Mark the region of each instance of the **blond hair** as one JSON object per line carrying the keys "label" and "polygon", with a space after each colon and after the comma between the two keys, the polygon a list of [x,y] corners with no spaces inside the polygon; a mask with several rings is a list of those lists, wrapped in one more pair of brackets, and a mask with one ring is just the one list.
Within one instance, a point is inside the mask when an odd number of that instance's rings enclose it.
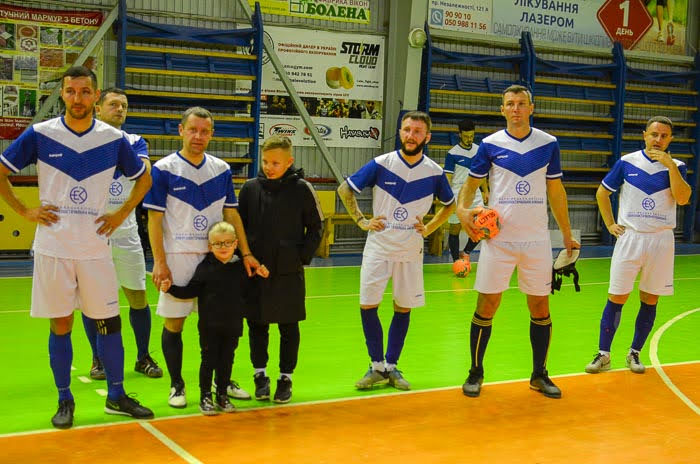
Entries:
{"label": "blond hair", "polygon": [[292,146],[292,142],[288,137],[284,136],[276,135],[272,135],[264,141],[260,151],[264,152],[270,150],[277,149],[281,149],[291,151]]}
{"label": "blond hair", "polygon": [[237,238],[235,230],[233,226],[229,223],[225,221],[220,221],[211,226],[208,232],[208,239],[211,240],[212,235],[219,233],[224,233],[233,235],[234,239]]}

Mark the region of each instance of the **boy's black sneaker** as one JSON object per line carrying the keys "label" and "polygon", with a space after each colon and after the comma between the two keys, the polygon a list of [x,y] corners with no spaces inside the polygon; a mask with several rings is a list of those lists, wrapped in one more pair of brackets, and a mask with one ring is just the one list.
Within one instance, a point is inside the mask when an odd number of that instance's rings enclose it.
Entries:
{"label": "boy's black sneaker", "polygon": [[223,393],[224,394],[216,394],[216,408],[221,411],[227,413],[231,413],[235,412],[235,407],[230,401],[227,394]]}
{"label": "boy's black sneaker", "polygon": [[292,380],[285,376],[282,376],[282,378],[277,380],[277,388],[273,400],[276,403],[286,403],[290,401],[292,394]]}
{"label": "boy's black sneaker", "polygon": [[89,375],[91,379],[96,380],[105,380],[106,376],[103,364],[97,357],[93,357],[92,363]]}
{"label": "boy's black sneaker", "polygon": [[72,428],[74,415],[75,405],[74,400],[70,399],[71,400],[65,400],[59,401],[58,407],[57,411],[51,420],[52,424],[55,428],[64,429]]}
{"label": "boy's black sneaker", "polygon": [[200,412],[204,415],[217,415],[218,412],[212,400],[211,394],[202,396],[199,406]]}
{"label": "boy's black sneaker", "polygon": [[130,416],[139,419],[150,419],[154,417],[154,413],[149,409],[143,406],[136,400],[130,396],[124,395],[116,401],[111,400],[107,397],[105,408],[105,412],[109,414]]}
{"label": "boy's black sneaker", "polygon": [[266,376],[263,372],[259,372],[254,375],[255,391],[255,396],[256,400],[268,400],[270,397],[270,378]]}
{"label": "boy's black sneaker", "polygon": [[151,357],[150,355],[146,355],[143,359],[139,360],[135,363],[135,371],[143,374],[150,378],[161,378],[163,375],[163,371],[158,365]]}

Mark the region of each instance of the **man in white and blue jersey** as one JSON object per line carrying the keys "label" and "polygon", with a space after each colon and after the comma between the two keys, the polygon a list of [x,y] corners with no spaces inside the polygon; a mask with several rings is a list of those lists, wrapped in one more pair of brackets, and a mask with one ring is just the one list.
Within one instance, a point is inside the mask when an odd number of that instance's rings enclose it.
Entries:
{"label": "man in white and blue jersey", "polygon": [[[33,125],[10,145],[0,158],[0,194],[16,212],[30,221],[38,223],[35,237],[31,316],[50,319],[49,351],[50,363],[59,396],[59,407],[51,422],[57,428],[70,428],[73,424],[75,403],[69,386],[73,353],[71,339],[74,308],[79,307],[97,326],[97,350],[105,368],[108,391],[105,412],[142,418],[153,418],[153,412],[125,394],[123,383],[124,352],[122,343],[116,274],[111,258],[108,237],[116,230],[142,198],[151,185],[150,175],[121,131],[93,118],[94,105],[99,97],[96,77],[88,68],[72,66],[62,75],[61,95],[66,107],[66,115]],[[14,196],[8,177],[10,172],[16,173],[29,164],[37,164],[39,192],[41,207],[28,208]],[[107,213],[107,191],[116,169],[135,182],[131,195],[119,209]]]}
{"label": "man in white and blue jersey", "polygon": [[530,339],[533,352],[533,369],[529,387],[551,398],[561,398],[561,391],[548,376],[546,363],[552,328],[548,299],[551,289],[552,252],[548,229],[547,200],[562,234],[564,244],[569,254],[580,245],[572,236],[568,214],[567,197],[561,179],[559,143],[556,138],[529,125],[534,106],[529,90],[525,86],[513,85],[504,90],[501,111],[506,120],[506,128],[483,139],[471,166],[469,178],[460,192],[457,213],[465,230],[474,239],[479,230],[472,220],[480,208],[472,208],[475,192],[484,178],[489,175],[490,193],[489,206],[497,211],[501,218],[502,227],[498,236],[483,242],[474,287],[479,293],[476,310],[472,319],[470,333],[471,367],[462,391],[466,396],[479,397],[484,375],[483,358],[491,334],[492,320],[500,304],[502,294],[508,287],[513,270],[518,267],[518,284],[521,291],[527,295],[527,303],[530,314]]}
{"label": "man in white and blue jersey", "polygon": [[[596,197],[602,218],[609,232],[617,239],[612,256],[608,297],[600,322],[599,351],[585,369],[588,373],[597,373],[609,370],[611,366],[610,355],[612,341],[620,322],[622,308],[632,291],[636,277],[641,272],[639,287],[640,308],[636,318],[634,335],[630,349],[626,357],[626,366],[634,373],[644,373],[645,369],[638,356],[654,324],[659,295],[673,295],[674,237],[673,230],[676,225],[676,205],[688,204],[691,194],[691,188],[685,180],[687,169],[683,162],[672,158],[667,150],[673,138],[671,120],[660,115],[649,119],[643,132],[645,149],[622,156],[605,177],[597,191]],[[611,206],[610,195],[620,189],[619,209],[616,222]]]}
{"label": "man in white and blue jersey", "polygon": [[[375,385],[388,383],[398,389],[407,390],[411,387],[397,367],[408,329],[411,308],[424,306],[423,259],[424,239],[446,221],[454,209],[454,197],[443,169],[423,154],[423,149],[430,139],[431,119],[425,112],[411,111],[403,116],[400,129],[401,149],[374,158],[340,185],[338,193],[348,212],[360,228],[368,233],[361,266],[360,301],[362,324],[371,364],[366,374],[356,384],[357,389],[368,389]],[[383,349],[383,332],[378,313],[378,308],[390,277],[393,283],[394,313],[388,336],[386,356]],[[366,187],[373,187],[373,217],[367,220],[360,210],[356,197]],[[435,196],[445,205],[426,225],[422,219],[430,210]]]}
{"label": "man in white and blue jersey", "polygon": [[[455,197],[457,197],[462,186],[468,178],[470,166],[479,146],[474,143],[475,129],[473,121],[465,119],[458,123],[459,143],[450,149],[447,154],[445,160],[444,170],[451,185]],[[448,245],[452,259],[455,261],[461,258],[469,262],[469,255],[478,243],[469,238],[463,250],[459,246],[459,236],[461,229],[461,225],[455,212],[448,219],[449,226]],[[488,185],[485,178],[480,187],[476,192],[472,207],[483,206],[488,197]]]}
{"label": "man in white and blue jersey", "polygon": [[[259,264],[250,251],[241,219],[236,208],[238,204],[234,190],[230,168],[226,162],[205,152],[214,130],[214,122],[210,111],[200,107],[192,107],[184,112],[179,128],[179,133],[183,139],[182,148],[155,163],[152,170],[153,186],[144,199],[143,206],[149,210],[148,231],[154,262],[152,280],[157,289],[165,279],[176,285],[185,286],[208,251],[208,230],[211,224],[224,220],[234,225],[245,268],[250,276]],[[162,349],[171,379],[169,406],[176,408],[186,408],[185,383],[181,375],[183,350],[182,333],[186,317],[197,309],[196,300],[182,300],[160,291],[157,314],[165,318],[162,336]],[[236,392],[229,389],[229,393],[250,397],[246,392]]]}
{"label": "man in white and blue jersey", "polygon": [[[151,314],[146,295],[146,276],[145,258],[138,231],[135,212],[133,209],[127,218],[110,237],[112,256],[119,282],[130,306],[129,319],[135,337],[137,352],[135,371],[152,378],[162,378],[163,371],[152,358],[149,353],[151,325]],[[125,92],[121,89],[112,87],[102,91],[95,107],[98,119],[120,130],[126,118],[128,109],[128,101]],[[122,206],[133,190],[134,182],[128,179],[120,170],[116,170],[109,188],[108,211],[114,211]],[[93,359],[89,377],[100,380],[105,378],[103,365],[97,354],[97,329],[92,319],[83,315],[83,324],[93,351]],[[151,169],[146,141],[141,136],[127,133],[122,131],[136,153],[145,165],[149,174]]]}

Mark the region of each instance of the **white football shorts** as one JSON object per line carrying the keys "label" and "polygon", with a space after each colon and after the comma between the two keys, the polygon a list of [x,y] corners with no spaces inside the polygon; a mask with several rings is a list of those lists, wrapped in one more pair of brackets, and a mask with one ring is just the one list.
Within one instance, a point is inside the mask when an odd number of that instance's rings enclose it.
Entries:
{"label": "white football shorts", "polygon": [[403,262],[395,262],[370,258],[363,256],[360,279],[360,305],[380,305],[389,280],[392,279],[393,299],[398,306],[405,308],[413,308],[425,306],[423,271],[423,261]]}
{"label": "white football shorts", "polygon": [[146,290],[146,271],[144,254],[138,233],[128,235],[130,236],[110,240],[112,252],[112,257],[120,286],[132,290]]}
{"label": "white football shorts", "polygon": [[[206,253],[166,253],[166,261],[171,272],[174,285],[183,286],[187,285],[194,274],[196,268],[206,255]],[[189,299],[185,300],[176,298],[168,293],[160,292],[156,314],[168,318],[174,318],[187,317],[190,313],[198,310],[197,303],[197,299]]]}
{"label": "white football shorts", "polygon": [[[483,198],[480,194],[476,194],[471,206],[472,209],[478,206],[484,206]],[[459,217],[458,219],[456,212],[456,208],[454,213],[452,213],[448,219],[448,224],[460,224]],[[458,201],[458,197],[460,189],[455,190],[457,191],[453,191],[455,196],[455,201]]]}
{"label": "white football shorts", "polygon": [[673,281],[674,253],[675,249],[673,230],[668,229],[653,233],[640,233],[633,230],[628,227],[623,235],[619,237],[615,245],[611,261],[609,293],[615,295],[625,295],[632,292],[637,275],[641,272],[639,287],[641,291],[655,295],[670,295],[674,294]]}
{"label": "white football shorts", "polygon": [[509,288],[510,279],[515,268],[518,268],[518,288],[527,295],[540,296],[550,295],[551,289],[552,267],[553,261],[551,243],[548,239],[544,241],[522,242],[507,242],[487,240],[483,240],[478,262],[474,289],[481,293],[488,294],[494,294],[501,293]]}
{"label": "white football shorts", "polygon": [[105,258],[89,260],[78,260],[61,258],[35,253],[34,260],[32,291],[31,316],[38,318],[57,318],[70,316],[75,309],[79,309],[87,316],[93,319],[106,319],[119,315],[118,287],[115,269],[111,258]]}

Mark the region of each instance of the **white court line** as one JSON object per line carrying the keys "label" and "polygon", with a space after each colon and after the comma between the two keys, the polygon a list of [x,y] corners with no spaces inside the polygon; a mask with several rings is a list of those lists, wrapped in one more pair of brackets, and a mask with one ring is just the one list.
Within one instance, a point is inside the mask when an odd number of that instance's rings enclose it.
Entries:
{"label": "white court line", "polygon": [[[393,391],[386,393],[321,400],[316,400],[296,403],[280,404],[272,406],[264,406],[238,409],[232,417],[236,415],[261,410],[271,410],[271,408],[291,408],[354,401],[360,401],[400,395],[409,395],[461,389],[462,385],[456,385],[418,390],[404,391]],[[0,434],[0,438],[7,438],[61,432],[59,429],[53,428],[11,433]],[[164,421],[195,417],[202,417],[202,413],[193,413],[156,418],[143,423],[149,424]],[[130,422],[119,421],[108,423],[72,427],[71,430],[78,430],[117,426],[129,424]],[[530,381],[529,377],[525,378],[490,382],[482,384],[486,386],[506,384]],[[578,372],[550,376],[550,378],[559,378],[596,375]],[[699,361],[688,361],[663,364],[667,367],[700,363]],[[606,372],[628,371],[628,368],[618,368]]]}
{"label": "white court line", "polygon": [[186,462],[194,464],[202,464],[202,462],[197,459],[160,431],[151,424],[147,422],[139,421],[139,424],[147,431],[172,451]]}
{"label": "white court line", "polygon": [[687,316],[696,312],[700,311],[700,307],[687,311],[676,316],[668,321],[655,332],[650,343],[650,357],[652,365],[660,377],[671,391],[675,394],[692,410],[697,414],[700,415],[700,408],[679,389],[673,383],[663,369],[658,358],[658,347],[659,341],[664,332],[676,322]]}
{"label": "white court line", "polygon": [[83,383],[92,383],[92,380],[87,377],[83,376],[77,376],[78,380],[79,380]]}

